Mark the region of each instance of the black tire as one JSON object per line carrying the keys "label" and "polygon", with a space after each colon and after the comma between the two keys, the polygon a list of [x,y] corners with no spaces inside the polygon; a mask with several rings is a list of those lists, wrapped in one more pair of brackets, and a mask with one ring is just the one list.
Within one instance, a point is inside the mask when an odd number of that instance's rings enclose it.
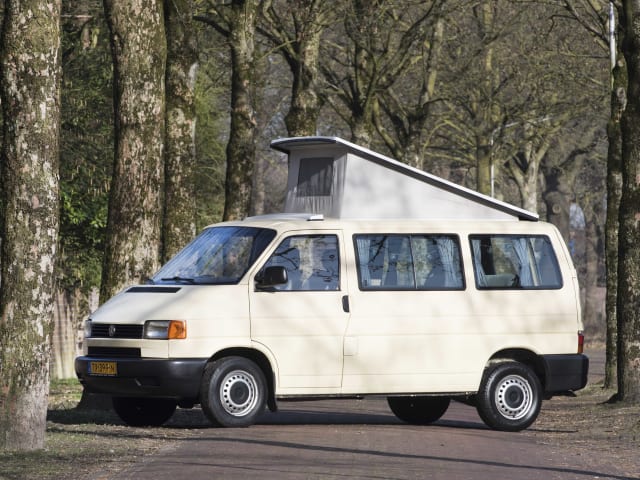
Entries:
{"label": "black tire", "polygon": [[201,404],[203,412],[214,425],[225,427],[246,427],[254,424],[258,417],[264,412],[266,403],[266,382],[262,370],[253,362],[243,357],[227,357],[208,364],[205,368],[201,388]]}
{"label": "black tire", "polygon": [[495,430],[506,431],[519,431],[527,428],[536,420],[541,407],[542,397],[542,389],[540,381],[535,373],[527,366],[518,362],[506,362],[498,365],[487,372],[484,377],[479,391],[476,396],[476,408],[481,418],[487,426]]}
{"label": "black tire", "polygon": [[450,402],[450,398],[445,396],[402,396],[400,397],[388,397],[387,400],[390,408],[397,418],[411,424],[422,425],[430,424],[440,419],[448,409]]}
{"label": "black tire", "polygon": [[165,423],[173,414],[177,407],[176,401],[171,399],[153,398],[112,397],[112,403],[113,407],[120,419],[130,426],[142,427],[155,426],[159,426]]}

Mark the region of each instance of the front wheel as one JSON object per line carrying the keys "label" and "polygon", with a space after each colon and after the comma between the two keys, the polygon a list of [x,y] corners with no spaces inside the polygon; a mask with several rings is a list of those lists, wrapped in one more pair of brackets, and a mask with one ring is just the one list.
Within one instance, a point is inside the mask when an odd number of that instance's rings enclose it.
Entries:
{"label": "front wheel", "polygon": [[214,425],[226,427],[246,427],[252,425],[263,412],[266,404],[266,382],[262,370],[253,362],[243,357],[227,357],[208,364],[205,368],[201,389],[201,405],[205,414]]}
{"label": "front wheel", "polygon": [[504,431],[520,431],[531,425],[536,419],[540,411],[542,398],[542,387],[536,374],[527,366],[518,362],[506,362],[498,365],[488,372],[483,379],[480,389],[476,397],[477,411],[484,422],[492,429]]}
{"label": "front wheel", "polygon": [[402,396],[400,397],[388,397],[387,400],[390,408],[395,415],[400,419],[408,423],[418,425],[425,425],[433,423],[442,417],[449,407],[450,401],[450,397],[438,396]]}
{"label": "front wheel", "polygon": [[113,407],[118,416],[129,426],[143,427],[152,426],[159,426],[166,422],[173,414],[177,407],[176,401],[171,399],[155,398],[113,397],[112,402]]}

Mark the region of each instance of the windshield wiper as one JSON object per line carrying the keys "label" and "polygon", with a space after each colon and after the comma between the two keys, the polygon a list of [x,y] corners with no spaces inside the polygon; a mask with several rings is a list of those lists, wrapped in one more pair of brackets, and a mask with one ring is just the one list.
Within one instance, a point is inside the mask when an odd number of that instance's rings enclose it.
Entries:
{"label": "windshield wiper", "polygon": [[192,284],[196,284],[196,282],[193,278],[189,278],[177,276],[173,276],[175,277],[161,278],[162,281],[169,281],[182,282]]}

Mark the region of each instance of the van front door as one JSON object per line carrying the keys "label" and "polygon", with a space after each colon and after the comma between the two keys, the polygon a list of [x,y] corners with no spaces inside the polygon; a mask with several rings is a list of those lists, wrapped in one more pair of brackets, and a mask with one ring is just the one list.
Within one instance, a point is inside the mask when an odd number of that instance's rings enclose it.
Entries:
{"label": "van front door", "polygon": [[341,259],[344,248],[337,232],[315,232],[291,235],[283,239],[260,271],[269,266],[283,266],[287,271],[288,283],[266,290],[252,286],[250,294],[251,318],[251,339],[269,350],[275,359],[277,371],[277,393],[282,394],[314,394],[339,392],[342,381],[343,357],[343,339],[349,318],[348,307],[345,297],[347,293],[344,263]]}

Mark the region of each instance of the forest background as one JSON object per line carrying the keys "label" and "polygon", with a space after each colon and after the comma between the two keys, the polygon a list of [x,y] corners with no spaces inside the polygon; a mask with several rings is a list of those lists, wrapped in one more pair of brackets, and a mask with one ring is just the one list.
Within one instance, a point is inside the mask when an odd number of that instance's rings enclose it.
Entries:
{"label": "forest background", "polygon": [[[320,30],[319,71],[314,86],[320,105],[315,134],[340,136],[473,189],[484,190],[478,183],[478,163],[490,156],[494,169],[493,191],[484,192],[534,212],[558,225],[569,244],[580,275],[587,338],[604,341],[604,226],[606,207],[606,126],[609,115],[610,75],[608,46],[604,43],[608,10],[582,10],[601,30],[601,39],[580,27],[562,2],[501,1],[486,3],[451,0],[438,11],[431,2],[385,2],[370,19],[343,17],[335,1],[317,13],[315,28]],[[62,17],[63,67],[60,171],[62,200],[53,377],[74,377],[73,362],[84,319],[98,303],[114,152],[113,69],[108,30],[101,0],[64,0]],[[205,22],[194,22],[198,69],[195,80],[195,165],[192,176],[197,206],[196,231],[223,218],[225,198],[225,147],[229,137],[231,62],[226,38]],[[288,135],[285,119],[290,104],[292,75],[279,49],[268,37],[257,32],[251,88],[255,110],[256,169],[249,214],[276,212],[283,206],[287,159],[269,149],[270,140]],[[358,43],[364,44],[376,65],[358,65],[352,53]],[[281,28],[292,28],[291,12],[276,4],[277,19],[262,19],[267,30],[269,20],[281,22]],[[355,38],[359,27],[372,38]],[[368,110],[360,120],[353,113],[353,109]],[[355,25],[366,19],[368,27]]]}
{"label": "forest background", "polygon": [[[224,219],[277,211],[282,207],[286,175],[286,159],[269,149],[269,142],[277,137],[310,134],[339,136],[450,180],[538,213],[542,219],[555,223],[567,241],[578,268],[587,338],[606,341],[605,288],[605,223],[607,206],[607,126],[611,116],[612,71],[609,30],[610,4],[602,0],[394,1],[260,1],[166,0],[165,13],[174,11],[177,23],[168,24],[162,41],[169,53],[167,69],[186,61],[190,91],[183,96],[167,82],[166,111],[178,97],[186,99],[194,114],[183,164],[188,166],[183,185],[194,207],[179,240],[183,244],[205,225]],[[64,0],[61,5],[62,62],[60,144],[60,227],[51,375],[55,378],[71,378],[84,320],[97,303],[122,286],[109,281],[120,272],[121,282],[135,278],[119,269],[114,235],[128,233],[110,230],[109,196],[118,195],[118,149],[127,143],[122,136],[122,78],[112,62],[120,44],[109,33],[152,27],[151,19],[119,16],[117,10],[128,1]],[[167,189],[151,199],[167,211],[173,207]],[[149,142],[140,147],[140,166],[153,153],[155,145]],[[176,248],[162,245],[162,261]],[[162,2],[132,2],[149,8]],[[155,185],[137,186],[147,194]],[[166,180],[181,177],[166,172]]]}
{"label": "forest background", "polygon": [[[258,16],[250,84],[256,161],[248,214],[277,212],[283,205],[287,166],[285,157],[268,149],[272,139],[301,133],[287,127],[294,79],[289,66],[287,35],[317,35],[317,70],[306,74],[319,111],[311,134],[339,136],[448,179],[535,212],[560,228],[570,247],[579,272],[587,339],[605,341],[605,293],[604,232],[606,197],[607,124],[610,107],[610,59],[607,35],[608,3],[600,2],[596,11],[589,2],[536,1],[363,2],[358,13],[358,2],[328,2],[322,7],[313,2],[291,2],[301,10],[274,1],[268,15]],[[102,1],[96,0],[64,0],[62,17],[63,53],[61,148],[60,158],[61,192],[60,256],[52,374],[58,378],[74,377],[73,362],[82,334],[82,322],[98,303],[114,157],[113,65]],[[225,199],[226,146],[229,139],[232,58],[226,37],[210,24],[214,11],[208,2],[195,2],[190,5],[203,21],[190,22],[197,53],[193,101],[195,106],[194,165],[190,180],[194,187],[196,212],[194,232],[223,218]],[[493,165],[493,181],[478,179],[483,162]],[[598,35],[578,24],[587,19]]]}

